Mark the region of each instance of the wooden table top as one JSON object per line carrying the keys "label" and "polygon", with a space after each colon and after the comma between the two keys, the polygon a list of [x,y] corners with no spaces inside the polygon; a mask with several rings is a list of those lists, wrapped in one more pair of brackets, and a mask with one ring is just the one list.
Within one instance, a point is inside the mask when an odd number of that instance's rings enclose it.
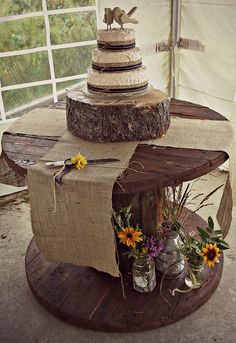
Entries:
{"label": "wooden table top", "polygon": [[[151,190],[156,186],[163,187],[170,185],[177,185],[182,182],[191,180],[199,177],[215,169],[222,164],[228,159],[227,153],[220,151],[214,151],[182,148],[162,147],[140,144],[137,148],[131,160],[131,161],[140,161],[144,167],[143,170],[140,165],[133,163],[132,168],[126,170],[114,185],[113,194],[126,193]],[[3,155],[9,166],[20,174],[25,175],[29,166],[36,163],[42,156],[46,155],[49,151],[57,142],[58,138],[46,138],[20,134],[3,133],[2,148]],[[217,120],[222,121],[227,120],[220,114],[206,107],[181,100],[171,99],[170,114],[172,116],[191,119],[212,120]],[[48,107],[55,108],[65,109],[65,103],[62,102]],[[142,171],[142,173],[136,173],[133,169]]]}

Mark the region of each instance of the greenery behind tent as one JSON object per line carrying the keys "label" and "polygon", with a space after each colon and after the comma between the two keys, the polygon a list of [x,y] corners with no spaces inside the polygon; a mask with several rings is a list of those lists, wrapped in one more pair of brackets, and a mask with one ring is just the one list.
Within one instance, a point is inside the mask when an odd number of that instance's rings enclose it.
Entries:
{"label": "greenery behind tent", "polygon": [[[51,80],[47,51],[42,51],[24,55],[5,57],[0,57],[0,78],[2,87],[12,85],[43,80]],[[46,34],[44,16],[39,16],[0,23],[0,52],[12,51],[46,46]],[[49,15],[51,45],[53,45],[83,41],[92,40],[96,39],[96,11],[74,12],[73,13]],[[52,52],[56,78],[86,73],[88,67],[91,59],[91,50],[95,47],[90,45],[81,47],[53,50]],[[2,94],[6,112],[7,111],[47,95],[52,94],[52,86],[50,84],[14,90],[3,91]],[[41,0],[1,0],[0,13],[0,17],[22,14],[32,12],[42,11],[42,4]],[[48,9],[58,9],[83,6],[91,6],[95,5],[95,0],[47,0],[47,5]],[[79,81],[77,80],[57,83],[57,90],[63,89]]]}

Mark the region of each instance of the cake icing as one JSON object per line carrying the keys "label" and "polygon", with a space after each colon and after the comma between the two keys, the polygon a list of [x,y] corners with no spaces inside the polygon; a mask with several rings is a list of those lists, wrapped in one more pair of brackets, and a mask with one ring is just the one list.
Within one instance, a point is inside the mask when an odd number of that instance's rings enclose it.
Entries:
{"label": "cake icing", "polygon": [[148,81],[146,73],[146,68],[143,66],[136,70],[125,72],[111,73],[113,72],[105,73],[97,72],[90,67],[88,72],[87,81],[88,89],[93,90],[96,88],[99,90],[108,92],[113,90],[117,92],[124,92],[125,90],[130,91],[136,91],[140,89],[145,89]]}
{"label": "cake icing", "polygon": [[92,56],[92,62],[87,74],[87,86],[89,91],[97,92],[120,93],[142,91],[146,89],[148,85],[148,81],[146,69],[142,64],[142,56],[139,48],[135,46],[135,34],[134,29],[128,28],[119,29],[115,27],[114,29],[106,30],[102,29],[97,31],[97,48],[93,49]]}
{"label": "cake icing", "polygon": [[136,48],[130,49],[126,51],[104,51],[97,48],[93,50],[92,55],[92,63],[98,65],[105,66],[110,65],[114,65],[118,66],[123,65],[128,65],[137,64],[138,62],[142,62],[142,58],[141,53],[139,48]]}
{"label": "cake icing", "polygon": [[121,45],[122,46],[131,45],[131,44],[135,46],[135,34],[134,29],[127,28],[123,29],[119,29],[116,28],[109,30],[104,30],[102,29],[97,31],[97,38],[98,46],[109,45],[113,46],[117,46]]}

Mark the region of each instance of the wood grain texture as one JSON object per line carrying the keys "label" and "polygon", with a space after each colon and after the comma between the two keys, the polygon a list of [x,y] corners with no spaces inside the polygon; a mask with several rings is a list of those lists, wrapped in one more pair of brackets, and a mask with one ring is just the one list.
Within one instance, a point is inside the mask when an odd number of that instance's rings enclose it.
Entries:
{"label": "wood grain texture", "polygon": [[154,89],[147,94],[142,96],[125,97],[118,99],[97,96],[93,97],[87,95],[82,92],[68,92],[67,97],[66,113],[67,121],[67,128],[73,135],[94,142],[110,142],[135,141],[152,139],[162,137],[168,130],[170,123],[169,111],[170,101],[164,93]]}
{"label": "wood grain texture", "polygon": [[[164,301],[160,294],[160,285],[161,279],[157,277],[157,286],[153,292],[149,294],[142,294],[133,290],[132,285],[132,279],[130,275],[124,275],[124,283],[126,299],[122,296],[121,282],[119,278],[114,278],[104,273],[98,272],[91,268],[82,267],[63,263],[50,263],[45,260],[35,244],[34,238],[28,248],[26,255],[26,273],[29,284],[34,295],[46,309],[56,316],[69,322],[75,325],[102,331],[115,331],[120,332],[139,331],[156,328],[175,322],[189,315],[207,301],[216,289],[221,277],[223,265],[222,257],[214,269],[205,268],[205,280],[202,288],[190,292],[186,294],[177,293],[175,297],[170,296],[169,289],[179,288],[184,290],[184,275],[178,279],[168,280],[164,280],[162,290],[162,294],[168,302]],[[205,227],[207,224],[203,219],[194,213],[191,220],[191,227],[200,226]]]}
{"label": "wood grain texture", "polygon": [[[124,173],[121,178],[118,178],[113,190],[114,194],[132,193],[153,190],[156,186],[163,187],[170,185],[177,185],[184,181],[188,181],[201,176],[213,170],[225,162],[228,158],[227,153],[220,151],[213,151],[193,149],[189,149],[165,147],[165,148],[148,145],[139,145],[130,161],[140,161],[144,167],[144,171],[137,162],[132,164],[132,168],[136,170],[127,169]],[[30,164],[36,163],[40,157],[46,155],[53,146],[57,142],[58,138],[52,138],[38,137],[27,135],[4,133],[2,140],[3,155],[9,166],[20,174],[25,175]],[[214,120],[226,120],[224,117],[206,107],[180,100],[172,99],[170,109],[171,115],[183,117]],[[65,103],[59,103],[54,105],[55,108],[65,108]]]}

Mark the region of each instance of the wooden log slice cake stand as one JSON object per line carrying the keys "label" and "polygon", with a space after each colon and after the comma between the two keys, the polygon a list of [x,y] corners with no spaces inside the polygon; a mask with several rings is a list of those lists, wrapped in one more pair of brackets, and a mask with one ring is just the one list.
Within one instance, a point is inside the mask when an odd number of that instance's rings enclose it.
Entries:
{"label": "wooden log slice cake stand", "polygon": [[[76,325],[103,331],[135,331],[155,328],[172,323],[192,313],[210,298],[220,281],[223,265],[223,260],[212,269],[205,268],[205,278],[203,287],[185,294],[177,293],[173,298],[168,290],[177,288],[184,289],[184,276],[171,280],[164,280],[160,293],[160,278],[157,278],[157,286],[151,294],[142,294],[133,290],[131,274],[124,274],[124,284],[126,299],[122,295],[121,283],[119,279],[97,271],[93,269],[65,263],[50,263],[46,261],[36,246],[33,238],[27,250],[25,264],[28,281],[33,293],[45,308],[55,315]],[[144,166],[145,173],[136,173],[129,169],[125,171],[122,178],[113,187],[113,205],[115,209],[131,204],[135,219],[147,233],[160,219],[160,209],[162,204],[161,189],[169,185],[177,185],[184,181],[195,179],[215,169],[227,160],[228,156],[225,152],[191,149],[184,149],[167,147],[163,148],[146,145],[139,145],[130,161],[140,161]],[[29,164],[34,163],[51,149],[58,139],[16,134],[5,133],[2,140],[3,154],[8,164],[21,175],[25,175]],[[214,120],[226,120],[221,115],[205,107],[183,101],[171,99],[170,115],[191,118]],[[195,213],[188,224],[192,229],[197,226],[204,227],[208,224]],[[59,108],[65,108],[62,104],[58,104]]]}
{"label": "wooden log slice cake stand", "polygon": [[170,101],[164,93],[158,90],[153,89],[140,95],[119,96],[103,95],[86,93],[86,88],[73,92],[69,92],[67,96],[67,104],[66,108],[67,118],[67,128],[73,135],[95,142],[111,142],[128,141],[145,140],[158,138],[165,134],[168,129],[170,121],[169,118],[169,109]]}

